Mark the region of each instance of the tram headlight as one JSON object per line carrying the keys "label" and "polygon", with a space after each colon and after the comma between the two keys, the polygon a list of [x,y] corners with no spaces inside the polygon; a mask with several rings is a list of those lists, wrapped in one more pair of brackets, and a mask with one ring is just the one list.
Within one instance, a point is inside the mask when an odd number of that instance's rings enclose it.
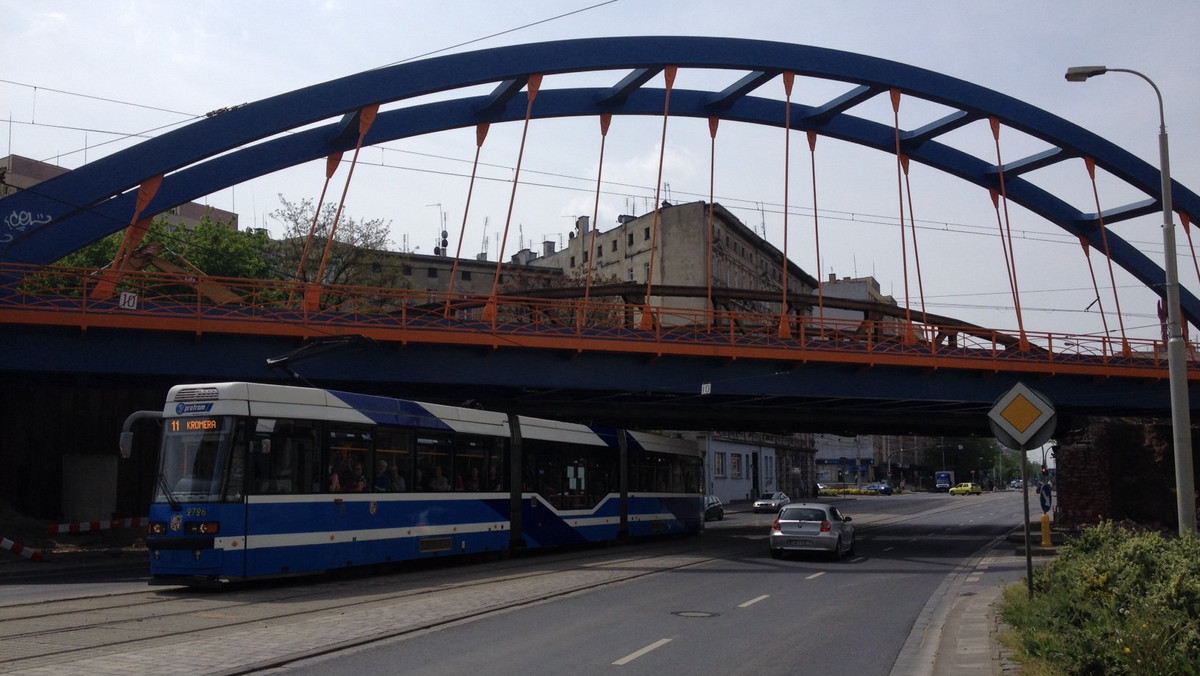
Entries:
{"label": "tram headlight", "polygon": [[193,535],[214,535],[218,534],[220,529],[219,522],[211,521],[205,521],[201,522],[189,522],[185,523],[185,533]]}
{"label": "tram headlight", "polygon": [[148,532],[152,535],[161,535],[166,533],[167,527],[167,523],[165,522],[153,521],[148,524]]}

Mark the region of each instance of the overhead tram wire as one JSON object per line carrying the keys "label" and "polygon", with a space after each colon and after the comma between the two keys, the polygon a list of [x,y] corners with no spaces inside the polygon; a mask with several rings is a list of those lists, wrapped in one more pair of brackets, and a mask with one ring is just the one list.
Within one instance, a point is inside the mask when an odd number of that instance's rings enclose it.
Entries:
{"label": "overhead tram wire", "polygon": [[502,36],[592,10],[610,4],[615,4],[619,0],[605,0],[595,4],[566,12],[511,28],[461,42],[445,47],[430,51],[377,67],[371,70],[378,70],[402,64],[421,59]]}

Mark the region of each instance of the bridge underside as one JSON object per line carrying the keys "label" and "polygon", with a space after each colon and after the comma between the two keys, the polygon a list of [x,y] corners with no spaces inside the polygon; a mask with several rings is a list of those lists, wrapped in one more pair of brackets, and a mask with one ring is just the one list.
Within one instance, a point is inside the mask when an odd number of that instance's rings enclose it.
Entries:
{"label": "bridge underside", "polygon": [[[995,400],[1019,380],[1045,394],[1057,407],[1062,432],[1080,415],[1167,416],[1170,406],[1165,370],[1163,379],[1050,376],[894,366],[872,366],[600,353],[352,341],[323,351],[297,353],[288,363],[294,373],[317,386],[385,394],[440,403],[477,405],[483,408],[631,428],[853,434],[990,435],[986,417]],[[110,381],[164,391],[176,383],[221,380],[291,381],[294,377],[286,369],[268,366],[268,360],[293,353],[302,343],[293,338],[100,329],[9,327],[0,341],[0,369],[12,383],[48,375],[86,374],[92,384]]]}

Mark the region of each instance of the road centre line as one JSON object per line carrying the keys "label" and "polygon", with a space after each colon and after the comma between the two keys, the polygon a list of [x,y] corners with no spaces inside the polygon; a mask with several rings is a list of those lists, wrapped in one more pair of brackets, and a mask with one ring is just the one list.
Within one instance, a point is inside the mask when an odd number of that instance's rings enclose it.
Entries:
{"label": "road centre line", "polygon": [[743,603],[738,606],[740,608],[745,608],[768,598],[771,595],[762,595]]}
{"label": "road centre line", "polygon": [[824,575],[826,571],[821,571],[812,574],[808,576],[806,576],[805,580],[811,580],[819,577]]}
{"label": "road centre line", "polygon": [[622,658],[612,663],[613,665],[622,666],[670,642],[673,639],[664,638]]}

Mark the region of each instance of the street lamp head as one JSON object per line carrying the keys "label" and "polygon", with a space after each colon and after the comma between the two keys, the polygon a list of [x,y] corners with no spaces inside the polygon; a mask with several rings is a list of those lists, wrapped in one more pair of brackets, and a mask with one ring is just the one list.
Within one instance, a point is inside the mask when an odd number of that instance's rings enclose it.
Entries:
{"label": "street lamp head", "polygon": [[1086,81],[1089,77],[1105,74],[1108,70],[1105,66],[1080,66],[1078,67],[1069,67],[1065,75],[1065,79],[1070,82],[1081,82]]}

